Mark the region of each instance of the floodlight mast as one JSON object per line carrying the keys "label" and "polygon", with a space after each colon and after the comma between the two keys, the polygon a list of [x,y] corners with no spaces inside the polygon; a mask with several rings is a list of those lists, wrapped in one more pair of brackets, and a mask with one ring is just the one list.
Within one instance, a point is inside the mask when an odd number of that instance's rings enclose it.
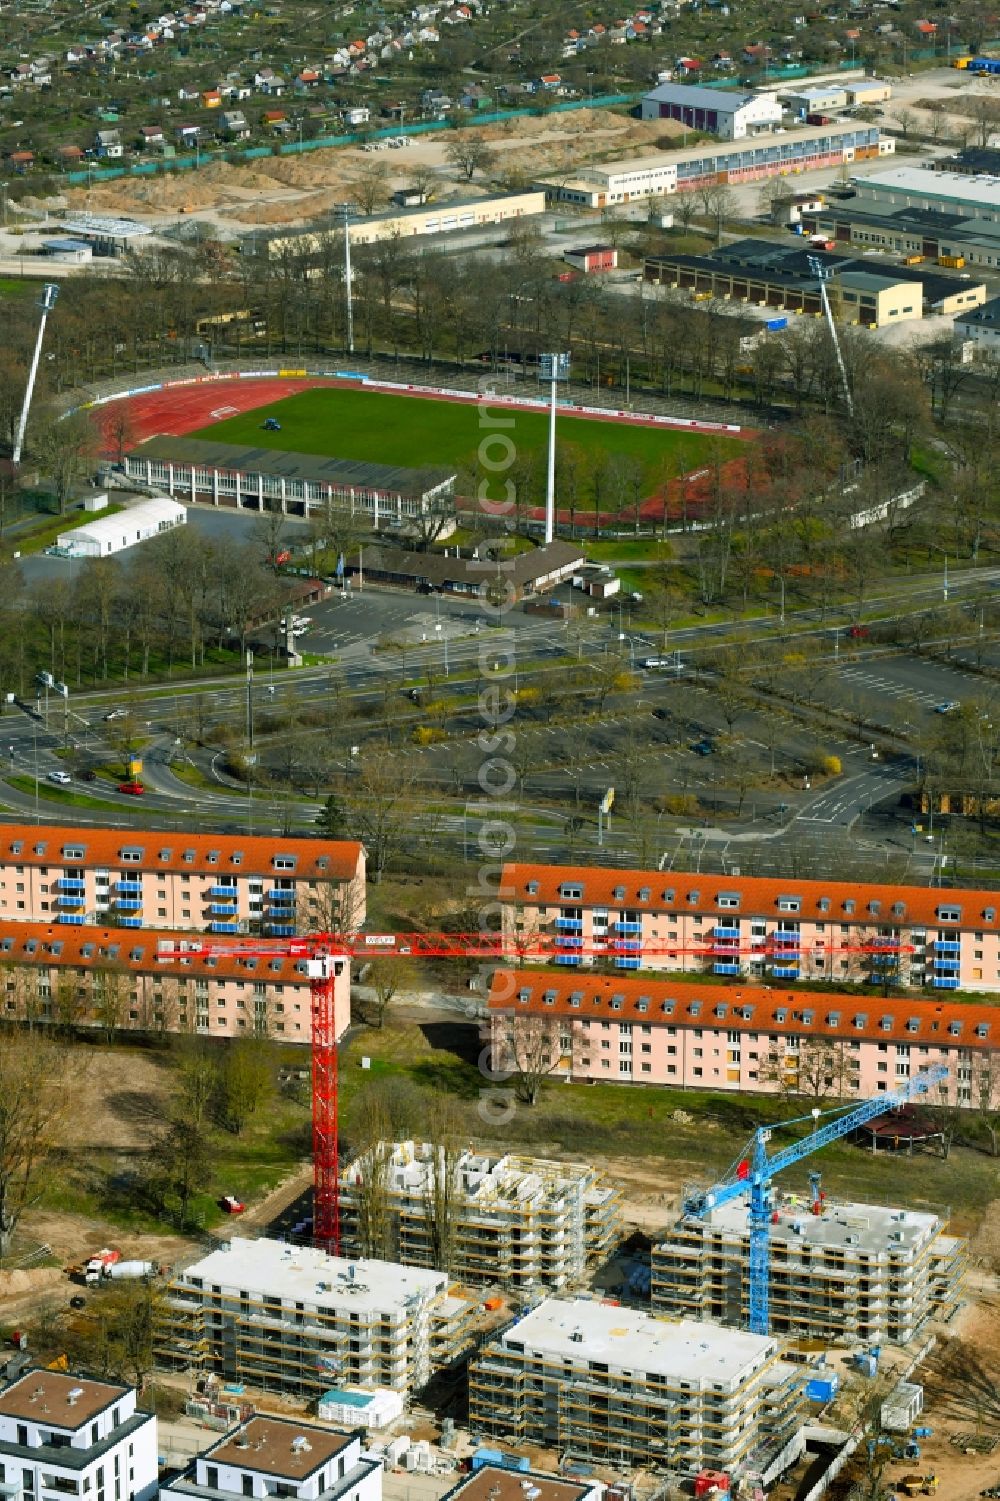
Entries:
{"label": "floodlight mast", "polygon": [[816,256],[808,256],[808,265],[819,282],[821,300],[835,353],[843,386],[846,406],[849,414],[853,419],[854,413],[853,399],[850,389],[845,365],[827,292],[826,284],[833,273],[833,268],[825,264]]}
{"label": "floodlight mast", "polygon": [[48,314],[54,307],[60,291],[58,284],[46,283],[43,287],[42,294],[39,304],[41,314],[38,332],[17,430],[12,459],[13,466],[17,466],[20,462],[29,410],[35,384]]}
{"label": "floodlight mast", "polygon": [[570,353],[544,353],[539,356],[539,374],[541,379],[550,381],[549,439],[548,444],[545,525],[544,541],[547,545],[554,540],[555,520],[555,454],[557,387],[559,380],[569,380]]}

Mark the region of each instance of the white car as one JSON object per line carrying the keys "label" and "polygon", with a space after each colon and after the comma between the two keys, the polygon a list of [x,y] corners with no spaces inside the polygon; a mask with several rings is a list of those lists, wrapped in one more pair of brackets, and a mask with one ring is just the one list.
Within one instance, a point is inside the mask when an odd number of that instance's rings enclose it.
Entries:
{"label": "white car", "polygon": [[127,712],[124,708],[118,707],[105,714],[104,717],[105,722],[111,722],[126,717]]}
{"label": "white car", "polygon": [[72,780],[71,776],[67,772],[60,770],[53,770],[46,775],[49,781],[59,785],[65,785],[70,784]]}

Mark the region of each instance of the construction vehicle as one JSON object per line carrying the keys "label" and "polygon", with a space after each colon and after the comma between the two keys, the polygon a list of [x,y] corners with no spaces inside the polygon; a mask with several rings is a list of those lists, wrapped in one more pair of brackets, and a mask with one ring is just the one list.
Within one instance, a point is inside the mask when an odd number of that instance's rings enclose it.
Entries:
{"label": "construction vehicle", "polygon": [[[259,958],[283,957],[302,960],[311,991],[313,1210],[312,1239],[332,1254],[340,1254],[337,1040],[334,1010],[334,982],[351,958],[406,956],[522,962],[528,959],[552,960],[565,953],[560,933],[523,935],[482,931],[478,932],[326,933],[271,939],[206,940],[196,936],[157,942],[157,958],[164,965],[192,957]],[[699,1196],[703,1213],[721,1192],[727,1200],[751,1192],[751,1330],[768,1332],[769,1229],[769,1179],[781,1169],[942,1081],[949,1072],[940,1064],[917,1073],[900,1088],[849,1111],[831,1112],[832,1119],[820,1127],[816,1111],[812,1135],[769,1160],[764,1149],[771,1131],[759,1129],[752,1144],[750,1158],[738,1164],[730,1178],[711,1193]],[[679,953],[675,939],[636,945],[630,940],[612,939],[572,948],[574,956],[592,955],[607,958],[627,948],[628,954]],[[861,952],[899,954],[906,946],[876,940],[859,946]],[[707,956],[715,952],[712,944],[699,944],[691,949]],[[764,951],[753,950],[758,960]]]}
{"label": "construction vehicle", "polygon": [[81,1264],[70,1265],[66,1270],[68,1274],[73,1280],[90,1285],[97,1284],[106,1273],[106,1269],[121,1260],[121,1250],[104,1248],[90,1256]]}
{"label": "construction vehicle", "polygon": [[898,1483],[898,1487],[906,1496],[931,1495],[935,1494],[938,1487],[938,1478],[936,1474],[921,1475],[917,1474],[910,1474],[903,1477]]}

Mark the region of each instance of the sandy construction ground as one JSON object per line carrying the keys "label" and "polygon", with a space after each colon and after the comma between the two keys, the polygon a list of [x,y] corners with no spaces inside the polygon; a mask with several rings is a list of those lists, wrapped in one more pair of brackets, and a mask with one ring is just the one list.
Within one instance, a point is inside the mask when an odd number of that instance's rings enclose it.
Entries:
{"label": "sandy construction ground", "polygon": [[[221,235],[231,235],[254,227],[294,223],[315,218],[351,196],[352,185],[376,164],[385,169],[389,191],[406,185],[415,166],[430,170],[441,179],[441,193],[486,193],[486,185],[477,179],[471,184],[461,181],[446,156],[448,142],[467,132],[444,131],[424,138],[414,138],[411,147],[369,154],[356,147],[320,149],[294,156],[265,158],[247,165],[214,164],[199,171],[117,181],[68,191],[57,205],[93,212],[133,216],[162,229],[186,214],[214,224]],[[571,113],[518,119],[475,130],[476,137],[487,139],[497,158],[497,171],[530,180],[541,173],[569,173],[585,164],[614,157],[654,152],[671,144],[683,128],[670,121],[640,122],[603,110],[582,109]],[[56,199],[36,206],[53,209]]]}

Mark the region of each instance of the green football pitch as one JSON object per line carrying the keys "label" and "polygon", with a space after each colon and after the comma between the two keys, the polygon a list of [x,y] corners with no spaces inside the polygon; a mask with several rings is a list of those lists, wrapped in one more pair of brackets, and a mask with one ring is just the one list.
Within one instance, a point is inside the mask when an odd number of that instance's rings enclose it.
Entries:
{"label": "green football pitch", "polygon": [[[332,387],[312,389],[207,426],[190,435],[223,442],[415,468],[438,465],[473,471],[481,440],[489,433],[509,436],[519,458],[535,453],[542,462],[547,441],[548,417],[543,413],[491,406],[488,410],[511,425],[481,421],[481,411],[472,403]],[[726,460],[738,453],[739,440],[704,434],[651,428],[559,415],[558,441],[576,445],[591,468],[602,454],[635,457],[643,464],[647,494],[659,489],[666,481],[704,466],[715,454]],[[486,454],[495,467],[510,450],[496,441]],[[271,416],[281,423],[280,431],[264,431],[264,421]]]}

